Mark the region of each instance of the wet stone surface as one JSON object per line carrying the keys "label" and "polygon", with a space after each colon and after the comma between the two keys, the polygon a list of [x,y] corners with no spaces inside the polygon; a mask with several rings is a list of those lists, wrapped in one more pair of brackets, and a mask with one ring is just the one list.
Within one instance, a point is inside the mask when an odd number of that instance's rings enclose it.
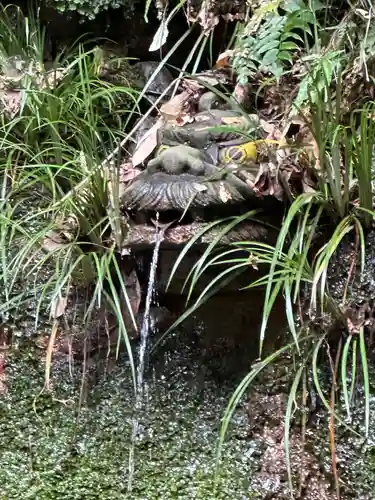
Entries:
{"label": "wet stone surface", "polygon": [[224,466],[219,478],[218,496],[213,496],[213,476],[219,420],[228,398],[231,385],[217,384],[212,376],[202,375],[202,367],[193,345],[184,347],[180,344],[172,350],[166,349],[149,374],[146,386],[146,396],[140,419],[141,431],[136,444],[134,487],[132,493],[127,493],[128,458],[133,396],[130,369],[126,358],[111,364],[110,372],[105,373],[105,360],[99,361],[90,370],[95,372],[85,404],[79,409],[79,392],[81,381],[81,368],[74,365],[72,381],[68,360],[59,356],[53,367],[53,391],[40,393],[43,386],[44,364],[40,354],[31,349],[14,349],[7,356],[6,370],[8,393],[2,395],[1,402],[0,445],[3,451],[0,461],[1,496],[7,499],[33,498],[37,499],[58,498],[74,499],[85,498],[132,498],[136,499],[175,498],[250,498],[251,465],[248,460],[249,446],[246,439],[248,429],[246,411],[239,411],[235,419],[235,429],[226,448]]}
{"label": "wet stone surface", "polygon": [[[222,302],[212,303],[190,320],[151,355],[146,375],[145,396],[139,418],[140,430],[135,447],[135,472],[132,493],[127,492],[130,440],[134,399],[130,365],[125,355],[117,361],[112,357],[107,358],[105,347],[94,358],[88,353],[85,376],[82,380],[82,357],[72,359],[63,351],[54,351],[50,392],[43,390],[45,345],[39,337],[49,337],[49,322],[41,323],[35,338],[32,315],[19,323],[11,347],[0,351],[5,362],[2,383],[5,387],[0,398],[0,499],[132,499],[136,500],[171,499],[221,500],[268,499],[282,500],[290,498],[284,456],[284,433],[283,418],[288,391],[288,367],[294,361],[286,359],[283,365],[261,376],[252,390],[248,391],[234,415],[223,452],[223,462],[219,470],[217,489],[214,494],[215,459],[221,419],[230,397],[258,353],[256,336],[259,311],[254,297],[251,313],[257,320],[243,320],[237,330]],[[318,411],[312,424],[307,430],[307,450],[303,454],[298,426],[293,427],[291,433],[292,471],[303,472],[304,484],[302,498],[311,500],[336,498],[330,484],[330,458],[327,418],[324,412]],[[343,485],[341,499],[371,500],[375,489],[375,462],[372,442],[363,448],[363,442],[338,428],[337,448],[341,478]],[[358,398],[358,414],[353,415],[353,424],[359,431],[363,422],[363,408]],[[272,324],[274,331],[283,323],[279,316]],[[22,339],[22,331],[28,332],[28,339]],[[375,404],[372,400],[371,411],[373,416]],[[232,304],[232,319],[236,309]]]}

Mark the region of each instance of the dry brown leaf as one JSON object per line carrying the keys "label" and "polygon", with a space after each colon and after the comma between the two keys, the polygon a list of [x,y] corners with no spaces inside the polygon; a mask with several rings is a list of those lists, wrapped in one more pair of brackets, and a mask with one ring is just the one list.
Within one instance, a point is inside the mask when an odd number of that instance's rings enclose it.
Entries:
{"label": "dry brown leaf", "polygon": [[188,123],[192,123],[194,120],[194,118],[190,115],[186,113],[186,114],[177,117],[176,121],[177,125],[182,126]]}
{"label": "dry brown leaf", "polygon": [[50,377],[52,361],[52,355],[58,329],[58,323],[55,319],[52,326],[52,329],[47,348],[45,364],[45,388],[48,392],[50,389]]}
{"label": "dry brown leaf", "polygon": [[239,104],[244,107],[249,107],[250,101],[250,96],[252,95],[253,91],[252,85],[250,84],[243,85],[239,83],[237,83],[234,90],[233,95],[233,96],[238,103]]}
{"label": "dry brown leaf", "polygon": [[133,167],[137,166],[144,162],[153,152],[157,145],[157,133],[163,122],[160,118],[141,138],[138,143],[135,151],[132,158],[132,163]]}
{"label": "dry brown leaf", "polygon": [[263,130],[267,133],[267,135],[265,139],[272,140],[282,141],[285,137],[279,127],[275,124],[274,123],[270,123],[262,119],[260,121],[260,125]]}
{"label": "dry brown leaf", "polygon": [[254,183],[254,192],[261,196],[273,196],[280,201],[284,199],[284,190],[282,186],[278,180],[276,174],[277,170],[271,162],[265,163],[265,162],[260,164],[260,165],[257,177]]}
{"label": "dry brown leaf", "polygon": [[171,99],[167,102],[162,105],[160,109],[160,112],[163,118],[167,121],[173,121],[178,119],[182,115],[186,114],[185,111],[186,104],[188,103],[191,94],[187,89]]}
{"label": "dry brown leaf", "polygon": [[212,31],[213,28],[218,25],[220,21],[219,16],[215,15],[213,12],[209,11],[209,4],[203,2],[203,7],[200,11],[197,17],[197,20],[202,27],[204,31],[208,32]]}
{"label": "dry brown leaf", "polygon": [[183,89],[189,92],[193,99],[199,99],[200,93],[200,89],[201,91],[202,87],[196,80],[192,80],[187,77],[180,83]]}
{"label": "dry brown leaf", "polygon": [[[61,238],[64,238],[65,243],[71,242],[75,239],[78,234],[79,230],[79,223],[77,217],[72,214],[68,215],[56,216],[56,223],[55,227],[59,230],[59,234]],[[80,194],[84,194],[86,190],[83,189]]]}
{"label": "dry brown leaf", "polygon": [[63,315],[65,312],[67,305],[67,298],[65,297],[60,296],[52,300],[50,317],[55,319]]}
{"label": "dry brown leaf", "polygon": [[133,166],[132,162],[124,162],[119,166],[120,171],[119,175],[119,179],[121,183],[126,183],[131,181],[141,173],[141,170],[138,169]]}
{"label": "dry brown leaf", "polygon": [[61,234],[53,230],[50,230],[45,237],[42,242],[42,248],[50,252],[57,250],[64,247],[67,243],[66,241]]}
{"label": "dry brown leaf", "polygon": [[236,14],[229,13],[225,13],[227,14],[222,14],[221,18],[222,17],[225,21],[234,21],[238,20],[243,21],[245,18],[246,17],[244,13],[234,13]]}
{"label": "dry brown leaf", "polygon": [[294,117],[293,119],[289,120],[283,132],[284,137],[286,135],[291,125],[297,125],[300,127],[295,139],[297,144],[303,146],[304,150],[309,157],[310,163],[314,163],[314,167],[317,169],[320,169],[319,153],[319,148],[317,143],[310,129],[303,119],[298,117]]}
{"label": "dry brown leaf", "polygon": [[2,104],[3,102],[5,112],[12,118],[16,116],[20,110],[22,98],[22,91],[6,90],[8,91],[3,92],[1,98]]}
{"label": "dry brown leaf", "polygon": [[131,161],[123,162],[119,167],[119,182],[107,181],[107,187],[108,195],[110,199],[113,207],[115,204],[115,198],[121,199],[126,189],[126,185],[136,178],[141,172],[141,170],[137,168],[134,168]]}
{"label": "dry brown leaf", "polygon": [[226,50],[226,51],[220,54],[218,58],[214,67],[217,68],[225,67],[230,65],[229,63],[230,59],[233,55],[234,54],[234,50]]}

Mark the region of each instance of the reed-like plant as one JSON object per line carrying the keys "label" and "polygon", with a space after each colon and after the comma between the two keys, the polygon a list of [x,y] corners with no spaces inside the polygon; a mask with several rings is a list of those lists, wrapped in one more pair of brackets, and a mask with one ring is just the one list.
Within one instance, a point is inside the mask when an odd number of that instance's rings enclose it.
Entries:
{"label": "reed-like plant", "polygon": [[[120,337],[124,339],[133,369],[132,352],[123,317],[123,305],[119,296],[124,297],[132,314],[117,256],[122,225],[117,193],[119,182],[112,182],[111,200],[108,189],[108,182],[118,175],[118,169],[114,168],[106,160],[124,137],[124,124],[137,100],[137,92],[131,88],[116,86],[100,80],[92,53],[78,45],[76,53],[63,60],[59,60],[55,79],[42,80],[31,72],[22,80],[22,103],[18,113],[11,119],[3,118],[0,133],[0,177],[2,181],[1,206],[1,278],[4,285],[6,301],[1,304],[0,311],[3,315],[32,297],[37,301],[36,324],[41,307],[52,306],[60,298],[68,295],[73,285],[89,285],[93,291],[85,312],[85,319],[89,320],[95,308],[100,307],[104,300],[112,308],[118,321]],[[43,38],[40,25],[25,17],[17,9],[18,22],[14,41],[10,34],[14,19],[6,8],[0,14],[0,52],[3,60],[16,55],[25,60],[43,58]],[[47,250],[42,243],[62,234],[67,236]]]}
{"label": "reed-like plant", "polygon": [[[257,217],[253,210],[247,214],[229,219],[219,235],[209,246],[193,267],[183,287],[188,290],[188,309],[169,330],[173,328],[239,273],[246,272],[252,265],[264,270],[264,275],[249,284],[248,288],[265,287],[265,299],[260,334],[259,360],[238,387],[230,401],[224,417],[220,436],[219,457],[229,422],[235,409],[251,383],[261,370],[287,351],[294,353],[296,361],[291,373],[291,390],[287,409],[285,427],[285,448],[291,491],[292,485],[289,444],[289,433],[297,391],[304,386],[308,371],[312,371],[316,389],[332,420],[347,426],[334,400],[327,398],[319,382],[318,367],[319,354],[328,346],[327,331],[312,328],[311,321],[328,314],[345,324],[342,306],[331,296],[327,276],[331,260],[346,237],[352,234],[358,239],[361,271],[364,267],[366,233],[374,220],[372,183],[373,175],[373,156],[375,141],[374,120],[375,103],[369,102],[364,108],[353,113],[349,123],[344,122],[340,105],[340,84],[338,80],[334,99],[329,88],[314,94],[314,99],[310,101],[310,118],[305,120],[312,132],[319,154],[312,165],[317,181],[316,192],[304,193],[297,197],[286,211],[275,246],[253,241],[235,243],[224,249],[219,246],[220,237],[245,219]],[[349,375],[357,360],[361,360],[364,384],[366,437],[368,432],[369,406],[369,389],[364,332],[362,328],[359,337],[349,335],[336,363],[332,362],[331,367],[340,363],[340,375],[333,370],[332,375],[335,384],[343,383],[346,411],[349,416],[354,391],[353,374]],[[276,299],[281,293],[284,297],[286,317],[291,337],[280,350],[262,360],[262,349],[269,317]],[[191,304],[191,300],[198,281],[209,268],[218,268],[216,276]],[[201,233],[186,245],[176,262],[170,277],[171,281],[180,263]],[[300,309],[308,299],[308,307],[296,323],[295,309]],[[306,325],[310,327],[306,334]]]}

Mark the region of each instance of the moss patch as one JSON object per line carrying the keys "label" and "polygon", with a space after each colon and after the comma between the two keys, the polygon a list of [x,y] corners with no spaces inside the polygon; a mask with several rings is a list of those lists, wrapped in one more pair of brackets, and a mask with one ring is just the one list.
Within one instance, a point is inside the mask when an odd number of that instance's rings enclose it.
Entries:
{"label": "moss patch", "polygon": [[133,398],[130,371],[126,359],[118,360],[108,375],[103,374],[100,360],[91,374],[91,387],[87,393],[86,404],[79,410],[79,392],[81,380],[81,369],[76,365],[72,381],[67,360],[55,361],[52,378],[53,392],[40,394],[44,381],[44,363],[33,349],[12,352],[7,361],[6,372],[9,391],[3,398],[0,419],[0,446],[2,450],[0,462],[0,498],[9,499],[114,499],[179,499],[194,498],[203,500],[227,498],[236,499],[251,498],[249,450],[246,440],[247,422],[244,412],[238,413],[235,429],[227,446],[224,465],[219,480],[218,495],[213,496],[215,448],[217,443],[218,427],[232,384],[217,384],[188,345],[183,349],[181,344],[178,348],[161,354],[147,380],[145,402],[139,423],[141,431],[135,449],[135,473],[132,493],[127,492],[129,451]]}

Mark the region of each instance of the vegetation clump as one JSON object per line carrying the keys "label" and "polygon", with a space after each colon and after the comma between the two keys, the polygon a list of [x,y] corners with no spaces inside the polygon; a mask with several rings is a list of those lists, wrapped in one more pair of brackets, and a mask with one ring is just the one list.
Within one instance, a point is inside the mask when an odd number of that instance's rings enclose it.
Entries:
{"label": "vegetation clump", "polygon": [[[293,153],[306,164],[302,172],[287,155],[289,171],[284,181],[286,208],[275,246],[255,241],[234,242],[223,250],[215,237],[190,272],[186,284],[191,307],[178,319],[178,324],[231,278],[252,268],[264,270],[263,275],[248,284],[248,288],[266,287],[263,319],[259,335],[259,360],[234,392],[224,417],[220,437],[219,456],[232,415],[248,387],[264,368],[287,352],[293,356],[289,395],[285,412],[285,451],[291,493],[295,490],[290,464],[289,436],[292,422],[301,421],[305,430],[309,388],[313,386],[326,412],[329,423],[333,473],[338,497],[340,486],[335,444],[335,424],[351,429],[357,379],[362,380],[364,437],[369,435],[370,422],[369,341],[372,308],[353,322],[350,284],[354,273],[361,275],[366,267],[366,245],[373,226],[375,111],[372,73],[374,12],[364,1],[347,10],[314,2],[278,0],[270,3],[253,4],[247,13],[240,12],[230,48],[216,60],[216,68],[237,75],[234,97],[247,92],[251,104],[266,123],[271,141],[292,143]],[[18,8],[11,17],[8,8],[3,8],[0,21],[1,96],[4,110],[0,135],[0,173],[2,194],[0,200],[1,275],[7,299],[0,306],[2,315],[27,298],[28,284],[37,298],[37,312],[47,298],[55,321],[68,295],[77,282],[92,287],[84,316],[87,320],[105,299],[118,319],[118,330],[127,347],[133,380],[135,373],[132,351],[123,316],[122,297],[131,316],[132,309],[118,262],[118,252],[125,230],[119,203],[119,186],[121,147],[133,131],[130,126],[139,113],[139,103],[156,74],[152,75],[140,93],[131,77],[115,81],[116,66],[103,64],[103,52],[78,45],[74,52],[59,57],[46,68],[44,57],[44,35],[36,18],[24,17]],[[265,357],[262,349],[270,314],[278,295],[283,295],[290,336],[281,348]],[[194,75],[209,44],[209,58],[214,63],[212,48],[213,27],[219,23],[217,11],[205,25],[180,72],[182,76],[190,65]],[[353,241],[353,254],[341,295],[333,292],[330,271],[345,241]],[[260,164],[256,179],[261,186],[260,197],[282,182],[277,158],[285,157],[277,147],[277,154]],[[92,17],[107,6],[118,7],[118,3],[72,4],[64,2],[64,7]],[[209,268],[219,269],[223,263],[227,266],[199,296],[194,295],[195,286]],[[46,282],[36,285],[35,277],[47,262],[53,262],[53,270]],[[162,47],[168,36],[167,22],[158,29],[153,46]],[[229,220],[228,231],[247,218],[255,216],[253,211]],[[297,196],[289,187],[296,171],[303,189]],[[197,234],[182,252],[170,277],[198,238]],[[329,389],[321,379],[321,365],[329,366]],[[172,9],[167,21],[171,21],[183,3]],[[190,27],[175,46],[182,43],[191,32]],[[222,94],[208,79],[207,88]],[[41,203],[32,205],[37,193]],[[341,386],[342,400],[336,397]],[[167,56],[155,71],[166,63]]]}
{"label": "vegetation clump", "polygon": [[93,20],[100,14],[111,9],[118,9],[122,8],[122,14],[125,20],[127,18],[131,18],[134,14],[138,0],[64,0],[47,0],[47,3],[52,6],[58,11],[64,14],[77,13],[85,20]]}

